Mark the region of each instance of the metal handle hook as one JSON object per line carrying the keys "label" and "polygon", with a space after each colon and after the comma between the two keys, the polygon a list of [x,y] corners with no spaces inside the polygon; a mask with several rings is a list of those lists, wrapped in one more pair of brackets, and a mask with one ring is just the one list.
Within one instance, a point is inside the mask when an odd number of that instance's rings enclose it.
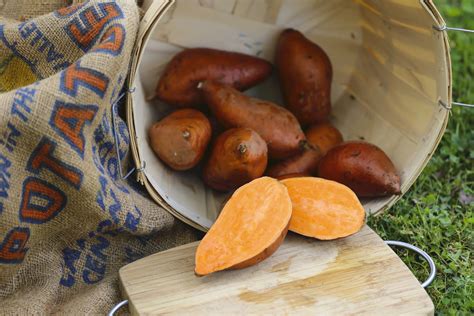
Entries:
{"label": "metal handle hook", "polygon": [[126,305],[128,305],[128,300],[123,300],[125,301],[122,301],[113,307],[107,315],[110,316],[114,316],[117,311],[122,307]]}
{"label": "metal handle hook", "polygon": [[132,88],[123,93],[120,94],[117,99],[113,102],[111,112],[112,110],[112,123],[116,155],[117,155],[118,163],[119,174],[121,179],[123,180],[127,179],[134,171],[142,172],[146,167],[146,161],[142,161],[142,166],[139,168],[134,168],[134,167],[130,170],[124,175],[123,176],[122,165],[122,161],[121,161],[119,145],[118,133],[116,125],[115,113],[117,112],[116,109],[119,103],[127,93],[131,93],[135,92],[135,88]]}
{"label": "metal handle hook", "polygon": [[384,242],[390,246],[395,246],[405,248],[411,250],[415,252],[421,256],[427,261],[430,267],[430,273],[428,277],[421,285],[424,288],[428,287],[433,281],[435,279],[436,273],[436,267],[434,262],[432,258],[424,251],[417,247],[407,243],[399,241],[393,241],[389,240]]}
{"label": "metal handle hook", "polygon": [[[467,29],[461,28],[449,27],[445,24],[440,26],[436,25],[433,25],[433,29],[437,30],[438,31],[456,31],[470,33],[474,33],[474,30]],[[474,108],[474,104],[469,104],[458,102],[453,102],[449,105],[445,102],[441,100],[439,100],[439,104],[443,107],[448,110],[451,110],[453,105],[471,108]]]}

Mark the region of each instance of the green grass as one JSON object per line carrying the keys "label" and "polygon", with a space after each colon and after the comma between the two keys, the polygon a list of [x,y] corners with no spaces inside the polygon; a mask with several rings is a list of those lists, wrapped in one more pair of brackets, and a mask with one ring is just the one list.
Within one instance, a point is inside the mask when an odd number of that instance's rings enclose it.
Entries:
{"label": "green grass", "polygon": [[[474,169],[474,109],[455,107],[452,112],[447,130],[435,154],[419,178],[407,194],[391,209],[383,215],[369,218],[369,225],[384,239],[402,240],[418,246],[428,252],[436,262],[438,273],[434,282],[427,290],[435,305],[437,315],[474,314]],[[453,100],[474,104],[474,34],[461,33],[449,31],[453,68]],[[474,29],[474,0],[434,0],[449,26]],[[428,267],[422,260],[410,253],[398,251],[402,259],[420,280],[425,279],[428,274]]]}

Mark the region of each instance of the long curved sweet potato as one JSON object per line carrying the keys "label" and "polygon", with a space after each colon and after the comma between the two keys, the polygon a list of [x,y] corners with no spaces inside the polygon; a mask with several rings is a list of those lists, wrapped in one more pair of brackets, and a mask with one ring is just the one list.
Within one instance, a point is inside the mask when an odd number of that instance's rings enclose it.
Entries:
{"label": "long curved sweet potato", "polygon": [[197,249],[195,259],[195,273],[200,276],[227,269],[238,269],[247,267],[258,263],[270,256],[276,251],[283,241],[286,235],[292,211],[292,205],[286,187],[277,180],[267,177],[262,177],[247,184],[236,190],[224,207],[216,221],[200,243]]}
{"label": "long curved sweet potato", "polygon": [[227,191],[232,190],[263,175],[267,164],[267,146],[264,140],[254,131],[248,128],[234,128],[227,131],[218,136],[203,171],[203,181],[210,187],[219,191]]}
{"label": "long curved sweet potato", "polygon": [[339,145],[331,149],[321,160],[318,169],[318,174],[320,177],[336,181],[345,185],[352,189],[359,197],[374,197],[395,194],[400,194],[400,178],[391,160],[381,149],[374,145],[366,142],[358,141],[351,141]]}
{"label": "long curved sweet potato", "polygon": [[305,134],[308,141],[311,144],[319,147],[324,156],[330,149],[339,144],[343,142],[343,137],[339,130],[330,123],[326,122],[311,126],[306,130]]}
{"label": "long curved sweet potato", "polygon": [[291,29],[286,29],[280,35],[276,50],[276,65],[278,69],[280,82],[286,106],[297,118],[303,127],[305,126],[326,120],[330,113],[331,109],[331,102],[330,98],[332,75],[332,66],[329,58],[322,48],[309,40],[302,34],[298,31]]}
{"label": "long curved sweet potato", "polygon": [[205,103],[201,93],[197,87],[200,82],[207,80],[215,80],[225,84],[230,85],[239,90],[245,90],[261,82],[271,74],[272,69],[272,65],[265,60],[253,56],[232,52],[206,48],[192,48],[183,51],[174,56],[167,66],[156,88],[156,96],[165,103],[180,107],[197,107]]}
{"label": "long curved sweet potato", "polygon": [[187,170],[197,165],[202,158],[204,154],[211,137],[211,126],[209,120],[199,111],[192,109],[183,109],[172,113],[153,125],[149,130],[149,136],[150,144],[153,150],[161,160],[174,170]]}
{"label": "long curved sweet potato", "polygon": [[270,158],[281,159],[286,158],[301,152],[306,142],[304,134],[297,120],[294,115],[284,108],[270,102],[249,97],[243,94],[229,86],[217,82],[207,81],[203,83],[202,87],[206,101],[212,112],[218,121],[226,128],[239,127],[247,127],[255,130],[267,143]]}
{"label": "long curved sweet potato", "polygon": [[279,178],[286,175],[293,174],[305,174],[312,175],[316,174],[318,168],[318,164],[322,156],[322,154],[318,147],[311,146],[307,148],[301,153],[282,161],[276,163],[272,165],[267,169],[266,174],[271,177],[275,178]]}
{"label": "long curved sweet potato", "polygon": [[286,179],[281,181],[287,188],[293,205],[293,210],[290,225],[290,230],[299,234],[323,240],[329,240],[348,236],[357,232],[362,228],[365,220],[365,211],[355,194],[348,187],[333,181],[312,177],[302,177]]}

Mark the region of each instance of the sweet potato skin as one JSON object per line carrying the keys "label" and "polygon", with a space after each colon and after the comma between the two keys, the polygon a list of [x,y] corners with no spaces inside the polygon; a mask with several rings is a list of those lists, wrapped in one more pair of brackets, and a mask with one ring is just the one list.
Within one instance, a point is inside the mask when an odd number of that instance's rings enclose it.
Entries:
{"label": "sweet potato skin", "polygon": [[289,229],[290,223],[289,221],[287,227],[283,230],[279,237],[275,241],[275,242],[268,247],[263,251],[255,256],[245,261],[235,265],[229,268],[230,269],[241,269],[257,264],[261,262],[272,255],[280,247],[284,240],[286,236]]}
{"label": "sweet potato skin", "polygon": [[330,98],[332,75],[332,66],[329,58],[322,48],[309,40],[301,33],[293,29],[286,29],[281,34],[277,43],[275,63],[278,69],[279,78],[282,91],[286,106],[297,118],[303,127],[312,124],[326,120],[330,114],[331,108],[331,102]]}
{"label": "sweet potato skin", "polygon": [[311,144],[319,147],[324,156],[330,149],[339,144],[343,142],[343,137],[339,130],[330,123],[328,122],[321,123],[311,126],[306,130],[305,134],[308,141]]}
{"label": "sweet potato skin", "polygon": [[301,153],[282,161],[280,161],[270,166],[267,170],[266,174],[271,177],[280,179],[280,177],[291,174],[303,174],[312,175],[316,174],[318,167],[319,162],[322,157],[322,154],[318,147],[312,147],[304,149],[305,150]]}
{"label": "sweet potato skin", "polygon": [[282,180],[294,178],[304,177],[308,177],[310,176],[309,174],[299,173],[294,173],[292,174],[287,174],[279,176],[276,177],[276,179],[281,181]]}
{"label": "sweet potato skin", "polygon": [[306,141],[305,136],[297,120],[294,115],[284,108],[270,102],[249,97],[230,87],[216,82],[206,81],[202,86],[205,98],[213,114],[221,125],[226,128],[239,127],[247,127],[255,130],[267,143],[270,158],[283,159],[299,153],[303,148]]}
{"label": "sweet potato skin", "polygon": [[238,53],[206,48],[192,48],[183,51],[174,56],[167,66],[156,88],[156,96],[165,103],[178,107],[198,107],[204,104],[204,100],[200,91],[197,87],[200,82],[207,80],[216,80],[224,84],[230,85],[239,90],[245,90],[261,82],[271,74],[272,66],[268,61],[252,56]]}
{"label": "sweet potato skin", "polygon": [[213,146],[208,160],[203,171],[203,181],[210,187],[219,191],[230,191],[246,183],[263,175],[267,164],[267,146],[264,140],[254,131],[248,128],[236,128],[225,131],[217,138]]}
{"label": "sweet potato skin", "polygon": [[209,121],[203,113],[193,109],[182,109],[172,113],[153,125],[149,130],[149,137],[150,145],[157,156],[166,164],[173,169],[180,171],[190,169],[197,165],[202,158],[210,141],[211,135],[211,126]]}
{"label": "sweet potato skin", "polygon": [[341,144],[333,148],[321,159],[318,170],[318,173],[320,177],[336,181],[345,185],[352,189],[359,197],[376,197],[394,194],[400,194],[400,178],[391,160],[381,149],[374,145],[366,142],[358,141],[349,141]]}

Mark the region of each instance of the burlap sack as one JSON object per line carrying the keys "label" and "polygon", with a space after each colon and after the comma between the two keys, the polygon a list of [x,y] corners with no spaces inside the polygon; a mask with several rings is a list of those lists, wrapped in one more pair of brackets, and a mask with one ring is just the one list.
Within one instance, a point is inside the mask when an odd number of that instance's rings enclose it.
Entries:
{"label": "burlap sack", "polygon": [[[127,181],[120,180],[118,158],[114,148],[113,129],[111,123],[111,104],[120,96],[128,72],[131,53],[138,26],[138,11],[133,0],[92,0],[20,23],[0,18],[0,267],[0,314],[103,314],[121,299],[118,291],[117,272],[120,267],[141,257],[197,239],[198,234],[150,201],[135,182],[134,175]],[[119,119],[117,125],[120,151],[119,156],[126,161],[129,140],[126,125]],[[19,10],[17,17],[24,16]]]}

